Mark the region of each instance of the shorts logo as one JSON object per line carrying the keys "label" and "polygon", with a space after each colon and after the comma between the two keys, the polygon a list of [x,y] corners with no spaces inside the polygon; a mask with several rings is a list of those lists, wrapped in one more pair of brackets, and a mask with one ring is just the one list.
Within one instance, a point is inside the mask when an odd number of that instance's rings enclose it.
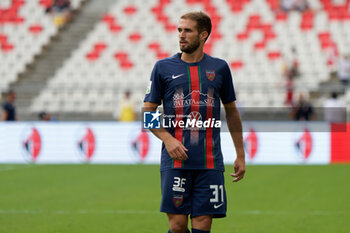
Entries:
{"label": "shorts logo", "polygon": [[158,109],[156,112],[150,112],[148,111],[143,113],[143,128],[146,129],[156,129],[160,128],[161,124],[161,120],[160,118],[161,114]]}
{"label": "shorts logo", "polygon": [[173,196],[173,202],[176,207],[178,207],[182,205],[183,201],[183,195],[175,194]]}
{"label": "shorts logo", "polygon": [[216,209],[222,206],[224,203],[222,203],[218,205],[214,204],[214,209]]}
{"label": "shorts logo", "polygon": [[207,78],[211,81],[213,81],[215,77],[215,71],[213,70],[207,70],[206,73]]}

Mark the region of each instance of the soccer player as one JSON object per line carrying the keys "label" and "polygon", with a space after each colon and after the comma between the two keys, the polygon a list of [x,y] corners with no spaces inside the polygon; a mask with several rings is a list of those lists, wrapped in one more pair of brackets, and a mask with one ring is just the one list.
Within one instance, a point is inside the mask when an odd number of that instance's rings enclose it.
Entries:
{"label": "soccer player", "polygon": [[144,100],[144,111],[155,111],[159,105],[163,102],[164,117],[169,116],[167,120],[178,124],[169,124],[173,127],[155,129],[151,129],[152,133],[162,140],[161,173],[161,188],[162,192],[161,211],[167,213],[170,228],[168,232],[175,233],[181,233],[190,232],[188,228],[188,216],[190,216],[192,233],[206,233],[210,232],[213,218],[225,217],[227,207],[223,173],[224,169],[223,158],[220,145],[220,128],[210,125],[203,129],[199,124],[194,126],[189,123],[190,128],[183,127],[179,122],[185,122],[189,119],[198,121],[213,120],[220,120],[220,99],[224,106],[228,125],[236,150],[237,157],[234,164],[233,182],[241,180],[245,172],[245,158],[243,145],[241,120],[235,104],[236,99],[230,69],[225,61],[205,54],[203,50],[204,45],[211,32],[211,18],[203,12],[190,12],[181,16],[178,26],[179,43],[181,52],[171,57],[158,61],[155,65],[151,75],[151,82]]}

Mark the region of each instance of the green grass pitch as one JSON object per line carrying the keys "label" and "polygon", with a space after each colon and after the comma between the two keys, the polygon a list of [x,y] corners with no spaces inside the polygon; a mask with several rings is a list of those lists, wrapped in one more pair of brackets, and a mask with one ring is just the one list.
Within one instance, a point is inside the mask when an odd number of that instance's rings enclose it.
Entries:
{"label": "green grass pitch", "polygon": [[[4,164],[0,166],[0,233],[166,233],[168,228],[167,221],[165,215],[159,212],[160,194],[160,180],[159,167],[150,165],[21,165]],[[304,166],[247,166],[247,171],[245,179],[238,183],[232,183],[229,174],[232,169],[228,166],[225,174],[228,199],[228,214],[226,218],[214,220],[212,233],[285,233],[350,233],[350,165]]]}

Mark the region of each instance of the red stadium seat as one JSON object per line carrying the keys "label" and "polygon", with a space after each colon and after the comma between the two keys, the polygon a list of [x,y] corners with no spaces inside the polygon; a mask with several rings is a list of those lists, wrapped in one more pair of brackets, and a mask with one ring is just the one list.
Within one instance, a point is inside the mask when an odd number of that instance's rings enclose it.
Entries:
{"label": "red stadium seat", "polygon": [[268,54],[268,58],[271,60],[275,60],[281,57],[281,53],[279,52],[269,52]]}
{"label": "red stadium seat", "polygon": [[277,14],[276,12],[275,19],[278,21],[286,21],[288,16],[288,14],[283,12],[278,12]]}
{"label": "red stadium seat", "polygon": [[14,49],[14,45],[9,43],[5,43],[1,44],[1,50],[5,53],[12,51]]}
{"label": "red stadium seat", "polygon": [[157,42],[153,42],[149,44],[148,47],[149,49],[157,51],[160,47],[160,44]]}
{"label": "red stadium seat", "polygon": [[241,12],[246,4],[250,2],[250,0],[226,0],[226,1],[230,6],[231,11],[237,13],[237,12]]}
{"label": "red stadium seat", "polygon": [[35,24],[29,27],[29,31],[33,34],[38,34],[42,32],[43,31],[43,27],[39,24]]}
{"label": "red stadium seat", "polygon": [[126,52],[120,51],[122,52],[119,52],[115,53],[114,58],[115,56],[115,59],[119,62],[120,66],[123,70],[128,70],[132,68],[134,66],[132,62],[130,61],[129,56]]}
{"label": "red stadium seat", "polygon": [[99,57],[99,53],[94,52],[86,54],[86,58],[90,61],[94,61],[98,59]]}
{"label": "red stadium seat", "polygon": [[7,36],[4,34],[0,34],[0,44],[6,43],[7,40]]}
{"label": "red stadium seat", "polygon": [[132,5],[130,5],[124,8],[124,10],[125,14],[130,15],[132,15],[136,13],[137,12],[137,8],[134,6]]}
{"label": "red stadium seat", "polygon": [[230,64],[232,69],[235,70],[241,69],[243,66],[244,65],[242,61],[238,60],[231,62],[231,64]]}
{"label": "red stadium seat", "polygon": [[113,23],[114,23],[115,19],[116,18],[112,15],[110,14],[106,14],[102,17],[102,21],[103,21],[109,25]]}
{"label": "red stadium seat", "polygon": [[107,45],[103,42],[99,42],[94,45],[94,50],[97,51],[102,51],[106,49],[107,47]]}
{"label": "red stadium seat", "polygon": [[142,35],[140,33],[136,32],[129,35],[129,40],[133,42],[137,42],[141,40],[142,39]]}

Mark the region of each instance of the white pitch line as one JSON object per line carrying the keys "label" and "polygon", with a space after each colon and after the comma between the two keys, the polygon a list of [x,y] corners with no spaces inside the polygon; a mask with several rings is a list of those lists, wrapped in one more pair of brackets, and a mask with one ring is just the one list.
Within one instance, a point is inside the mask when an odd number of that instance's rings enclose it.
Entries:
{"label": "white pitch line", "polygon": [[0,172],[3,171],[15,170],[15,167],[9,166],[4,167],[0,168]]}
{"label": "white pitch line", "polygon": [[[95,210],[50,210],[16,210],[12,209],[8,210],[0,209],[0,214],[26,214],[30,215],[43,214],[66,215],[79,214],[98,214],[102,215],[109,214],[121,214],[126,215],[124,214],[137,215],[146,215],[153,214],[155,215],[164,214],[158,211],[144,210],[99,210],[101,211]],[[228,214],[239,215],[293,215],[297,214],[316,215],[342,215],[349,212],[343,211],[323,211],[317,210],[305,212],[301,211],[297,212],[298,211],[277,211],[247,210],[245,211],[234,211]]]}
{"label": "white pitch line", "polygon": [[14,166],[8,165],[10,166],[0,166],[0,172],[5,171],[9,171],[28,168],[33,168],[34,166],[35,165],[30,165],[18,166]]}
{"label": "white pitch line", "polygon": [[297,215],[304,214],[314,216],[323,215],[327,216],[328,215],[340,215],[347,214],[350,212],[344,211],[323,211],[319,210],[309,211],[281,211],[255,210],[248,210],[244,211],[237,211],[239,212],[234,211],[231,213],[228,214],[239,215],[292,215],[299,214]]}

